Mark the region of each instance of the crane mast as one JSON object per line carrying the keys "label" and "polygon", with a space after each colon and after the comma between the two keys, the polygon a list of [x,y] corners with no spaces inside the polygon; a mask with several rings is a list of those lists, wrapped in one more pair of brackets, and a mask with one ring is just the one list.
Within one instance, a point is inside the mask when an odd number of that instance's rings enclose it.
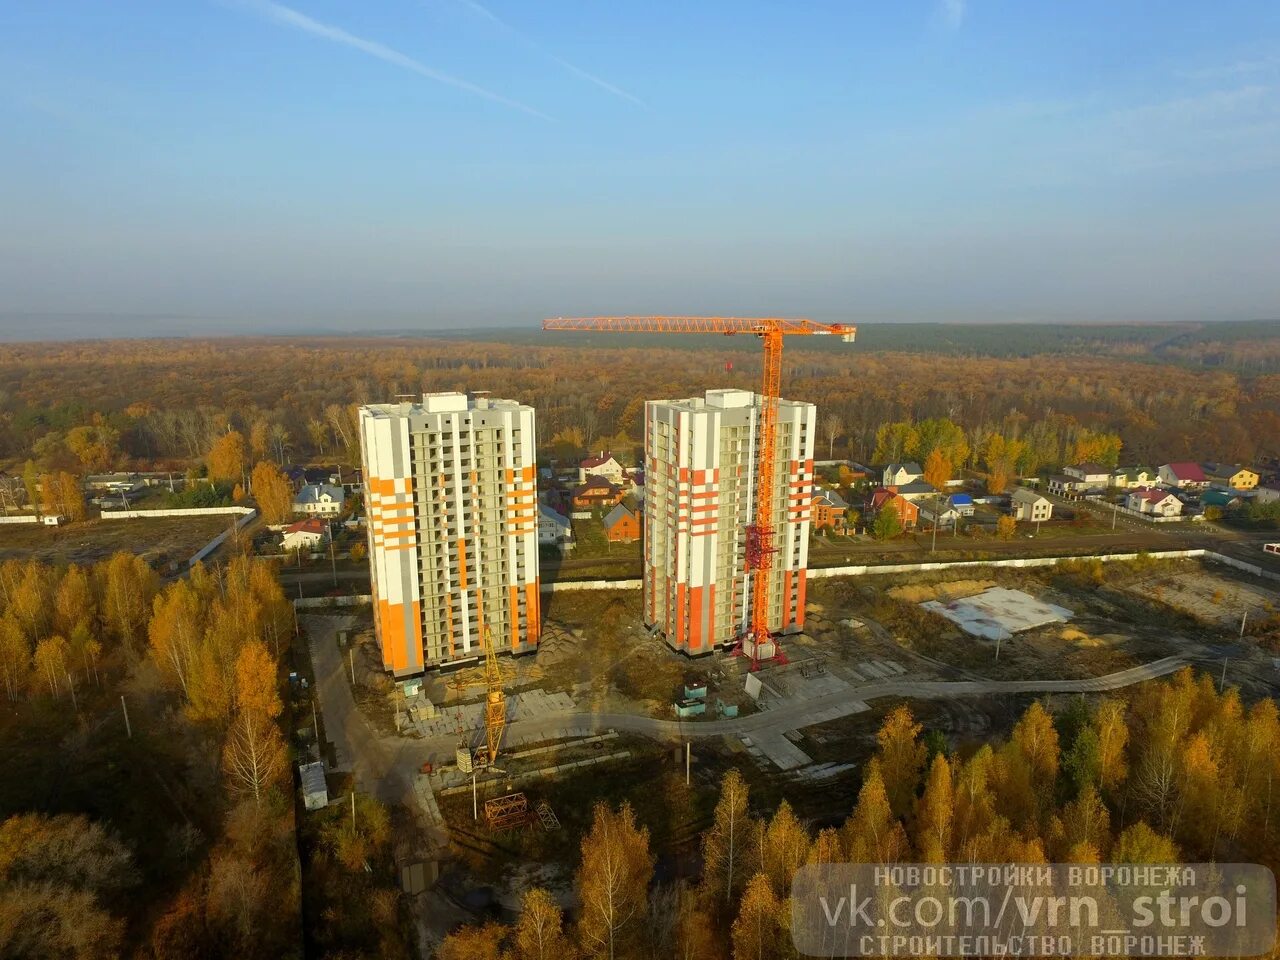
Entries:
{"label": "crane mast", "polygon": [[671,316],[628,316],[618,317],[557,318],[544,320],[542,329],[554,331],[577,331],[754,335],[761,339],[764,353],[759,413],[759,440],[756,450],[756,478],[753,517],[745,532],[745,566],[752,585],[751,618],[739,641],[743,652],[751,657],[753,671],[763,661],[779,655],[769,627],[769,578],[773,563],[775,526],[778,405],[780,396],[783,342],[787,335],[838,335],[847,343],[855,339],[856,327],[843,324],[824,324],[805,319]]}

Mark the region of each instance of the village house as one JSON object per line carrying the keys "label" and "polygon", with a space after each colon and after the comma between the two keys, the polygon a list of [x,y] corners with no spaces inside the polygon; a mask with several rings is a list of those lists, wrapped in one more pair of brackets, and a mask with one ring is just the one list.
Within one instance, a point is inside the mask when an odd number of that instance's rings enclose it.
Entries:
{"label": "village house", "polygon": [[811,502],[811,522],[813,530],[831,529],[838,533],[844,533],[848,504],[836,491],[816,485]]}
{"label": "village house", "polygon": [[293,513],[311,516],[337,516],[342,512],[344,501],[344,493],[341,487],[322,483],[311,483],[303,486],[293,500]]}
{"label": "village house", "polygon": [[1091,487],[1104,488],[1109,484],[1111,476],[1111,470],[1104,465],[1094,462],[1084,462],[1063,467],[1063,474],[1082,480]]}
{"label": "village house", "polygon": [[573,489],[570,502],[575,509],[587,509],[616,506],[622,499],[625,494],[621,488],[604,477],[592,475],[581,484]]}
{"label": "village house", "polygon": [[1011,495],[1010,512],[1015,519],[1022,521],[1042,522],[1051,519],[1053,507],[1052,503],[1045,497],[1025,488],[1016,488]]}
{"label": "village house", "polygon": [[1181,516],[1183,505],[1181,500],[1168,490],[1162,489],[1142,489],[1129,492],[1126,498],[1126,509],[1149,515],[1166,517]]}
{"label": "village house", "polygon": [[1221,490],[1253,490],[1259,485],[1260,475],[1254,470],[1237,465],[1207,463],[1202,466],[1208,482],[1211,487]]}
{"label": "village house", "polygon": [[970,494],[964,493],[957,493],[951,495],[949,499],[950,504],[959,517],[969,517],[974,515],[975,510],[975,506],[973,498]]}
{"label": "village house", "polygon": [[1280,501],[1280,486],[1274,486],[1269,485],[1256,487],[1254,501],[1263,504]]}
{"label": "village house", "polygon": [[641,526],[639,516],[623,504],[619,503],[602,519],[606,538],[610,542],[633,542],[641,538]]}
{"label": "village house", "polygon": [[1243,506],[1245,502],[1244,497],[1235,491],[1211,488],[1202,494],[1200,503],[1203,508],[1215,507],[1221,510],[1235,510]]}
{"label": "village house", "polygon": [[1100,486],[1077,476],[1064,473],[1051,475],[1047,479],[1047,489],[1050,494],[1068,499],[1076,499],[1093,496],[1097,496],[1104,492],[1105,486]]}
{"label": "village house", "polygon": [[1134,466],[1132,467],[1121,467],[1112,472],[1110,482],[1111,486],[1121,489],[1132,489],[1151,486],[1158,482],[1158,472],[1146,467]]}
{"label": "village house", "polygon": [[885,488],[902,486],[913,482],[922,480],[924,475],[923,471],[919,464],[912,462],[905,463],[891,463],[884,468],[882,484]]}
{"label": "village house", "polygon": [[567,553],[573,547],[573,538],[572,527],[570,520],[546,505],[539,503],[538,534],[540,546],[555,546]]}
{"label": "village house", "polygon": [[607,451],[602,451],[599,455],[586,458],[579,463],[578,474],[579,483],[585,483],[590,476],[602,477],[618,485],[622,485],[625,479],[625,470],[621,463]]}
{"label": "village house", "polygon": [[919,503],[919,520],[922,525],[935,526],[946,528],[953,527],[961,514],[951,505],[948,499],[940,498],[934,498]]}
{"label": "village house", "polygon": [[919,520],[919,508],[917,504],[898,495],[895,490],[885,487],[875,489],[870,502],[871,512],[877,514],[884,509],[892,510],[897,516],[900,525],[904,530],[916,527]]}
{"label": "village house", "polygon": [[912,502],[918,503],[936,497],[939,491],[926,481],[921,479],[907,483],[890,487],[899,496]]}
{"label": "village house", "polygon": [[1158,472],[1159,481],[1161,485],[1174,488],[1193,491],[1202,490],[1208,486],[1208,479],[1199,463],[1186,461],[1169,463],[1160,466]]}
{"label": "village house", "polygon": [[313,550],[321,547],[329,540],[329,530],[326,522],[316,517],[309,517],[284,527],[281,545],[284,552],[292,552],[298,550]]}

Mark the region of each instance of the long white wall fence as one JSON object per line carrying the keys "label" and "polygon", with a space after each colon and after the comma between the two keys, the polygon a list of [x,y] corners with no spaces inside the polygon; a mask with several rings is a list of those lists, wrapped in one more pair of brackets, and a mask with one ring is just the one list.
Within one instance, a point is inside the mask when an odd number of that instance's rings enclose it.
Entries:
{"label": "long white wall fence", "polygon": [[[1280,581],[1280,574],[1257,565],[1208,550],[1199,549],[1122,553],[1091,556],[1024,558],[881,565],[856,565],[808,570],[809,578],[872,576],[898,573],[939,571],[988,567],[1027,568],[1055,566],[1062,563],[1095,560],[1104,562],[1131,561],[1143,558],[1158,560],[1200,559],[1223,564],[1261,578]],[[642,588],[641,578],[611,580],[569,581],[541,584],[542,593],[591,590],[632,590]],[[302,598],[293,601],[296,608],[346,607],[371,603],[370,594],[341,597]]]}

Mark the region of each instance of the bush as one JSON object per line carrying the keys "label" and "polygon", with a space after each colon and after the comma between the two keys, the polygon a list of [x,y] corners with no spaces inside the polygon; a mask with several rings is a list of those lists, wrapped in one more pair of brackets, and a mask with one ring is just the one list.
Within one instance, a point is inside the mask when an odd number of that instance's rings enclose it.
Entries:
{"label": "bush", "polygon": [[164,507],[172,509],[220,507],[232,505],[232,486],[225,484],[199,484],[189,484],[181,493],[165,493],[164,498]]}

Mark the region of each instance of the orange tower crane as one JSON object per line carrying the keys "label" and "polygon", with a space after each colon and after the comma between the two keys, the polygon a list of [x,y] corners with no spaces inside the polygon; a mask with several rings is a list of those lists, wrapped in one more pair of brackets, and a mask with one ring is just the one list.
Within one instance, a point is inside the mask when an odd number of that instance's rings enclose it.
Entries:
{"label": "orange tower crane", "polygon": [[856,326],[818,323],[807,319],[660,316],[632,316],[624,317],[559,318],[543,320],[544,331],[593,331],[627,333],[751,334],[761,339],[764,350],[762,386],[760,392],[759,441],[757,445],[755,498],[753,522],[746,529],[746,567],[752,583],[751,620],[739,643],[742,651],[751,657],[753,670],[777,654],[777,647],[770,631],[768,612],[769,577],[774,552],[776,441],[783,341],[787,335],[838,335],[847,343],[855,340]]}

